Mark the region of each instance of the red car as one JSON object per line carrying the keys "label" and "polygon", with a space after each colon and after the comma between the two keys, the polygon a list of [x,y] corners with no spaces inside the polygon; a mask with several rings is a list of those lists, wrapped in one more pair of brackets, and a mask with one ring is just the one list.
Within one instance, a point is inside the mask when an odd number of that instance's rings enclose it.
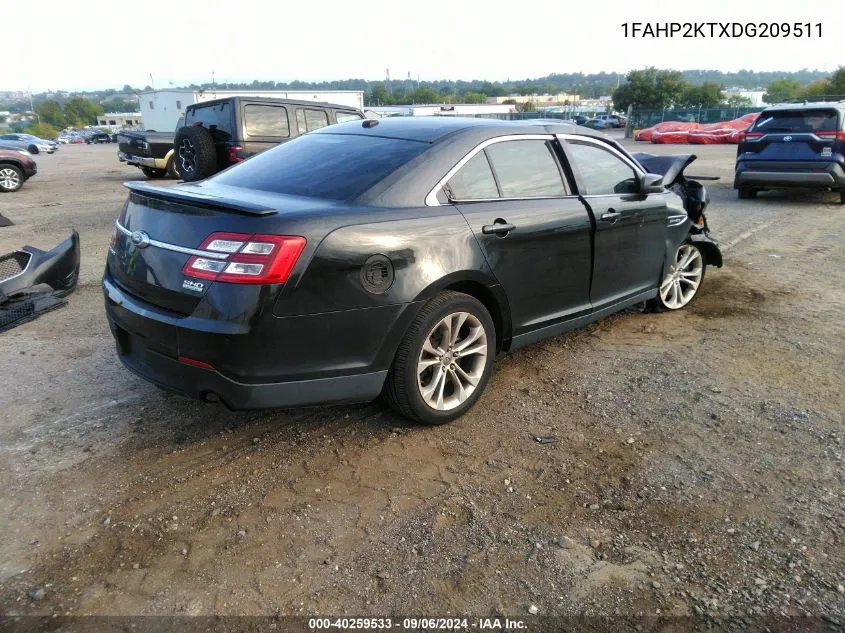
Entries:
{"label": "red car", "polygon": [[14,192],[21,188],[25,181],[36,174],[37,170],[35,161],[25,152],[16,150],[0,149],[0,192]]}

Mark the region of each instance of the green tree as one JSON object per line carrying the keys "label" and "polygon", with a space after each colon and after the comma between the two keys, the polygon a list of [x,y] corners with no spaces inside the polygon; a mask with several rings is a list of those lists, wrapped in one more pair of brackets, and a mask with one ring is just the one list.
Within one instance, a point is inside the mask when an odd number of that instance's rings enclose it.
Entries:
{"label": "green tree", "polygon": [[772,81],[766,88],[766,92],[763,96],[763,102],[771,104],[778,103],[793,98],[798,97],[802,89],[802,85],[798,80],[791,78],[783,78]]}
{"label": "green tree", "polygon": [[724,100],[725,104],[733,108],[750,107],[752,106],[752,100],[748,97],[740,95],[735,94],[731,95]]}
{"label": "green tree", "polygon": [[40,122],[48,124],[60,129],[63,129],[67,125],[64,113],[60,103],[53,100],[49,100],[43,102],[34,108],[38,116]]}
{"label": "green tree", "polygon": [[129,112],[137,112],[139,109],[137,102],[125,100],[118,98],[113,99],[102,102],[101,105],[105,112],[114,112],[118,113]]}
{"label": "green tree", "polygon": [[699,86],[687,86],[683,91],[677,101],[678,104],[690,107],[700,107],[705,108],[718,106],[724,100],[724,94],[721,86],[712,82],[705,82]]}
{"label": "green tree", "polygon": [[478,104],[485,103],[486,99],[486,95],[481,93],[473,92],[464,92],[460,98],[460,102],[467,104]]}
{"label": "green tree", "polygon": [[845,66],[840,66],[829,79],[827,88],[830,94],[841,96],[845,99]]}
{"label": "green tree", "polygon": [[98,116],[104,113],[103,106],[81,97],[73,97],[64,104],[64,114],[67,124],[79,127],[87,125],[95,124]]}
{"label": "green tree", "polygon": [[55,139],[59,134],[59,130],[47,123],[38,123],[30,125],[25,132],[41,138],[51,140]]}
{"label": "green tree", "polygon": [[526,101],[526,102],[522,104],[521,112],[535,112],[536,110],[536,105],[531,101]]}
{"label": "green tree", "polygon": [[425,86],[421,86],[412,92],[409,96],[413,103],[420,104],[435,104],[440,102],[440,95],[434,90]]}
{"label": "green tree", "polygon": [[387,91],[386,86],[382,83],[377,83],[372,86],[368,96],[368,105],[375,106],[388,104],[392,102],[391,98]]}
{"label": "green tree", "polygon": [[676,103],[688,85],[685,81],[681,72],[669,70],[659,70],[652,67],[645,70],[638,70],[629,72],[626,78],[626,82],[613,92],[614,109],[618,111],[624,111],[631,105],[641,108],[654,109],[663,108]]}
{"label": "green tree", "polygon": [[835,91],[831,89],[830,81],[823,79],[818,79],[805,86],[798,96],[812,98],[830,94],[835,94]]}

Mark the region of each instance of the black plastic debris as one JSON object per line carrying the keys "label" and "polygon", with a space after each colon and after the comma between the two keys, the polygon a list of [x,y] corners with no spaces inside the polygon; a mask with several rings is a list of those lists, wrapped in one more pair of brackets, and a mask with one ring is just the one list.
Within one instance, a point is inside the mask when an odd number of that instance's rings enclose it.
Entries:
{"label": "black plastic debris", "polygon": [[78,233],[74,230],[71,236],[49,251],[45,251],[29,246],[0,256],[0,333],[34,319],[44,313],[64,306],[68,302],[63,298],[74,290],[78,281],[80,261],[80,246]]}
{"label": "black plastic debris", "polygon": [[553,436],[537,436],[533,438],[537,443],[542,444],[549,444],[556,443],[560,440]]}
{"label": "black plastic debris", "polygon": [[0,290],[0,333],[32,320],[46,312],[62,307],[68,303],[66,299],[55,296],[53,288],[46,284],[40,284],[17,292],[11,296],[6,295]]}

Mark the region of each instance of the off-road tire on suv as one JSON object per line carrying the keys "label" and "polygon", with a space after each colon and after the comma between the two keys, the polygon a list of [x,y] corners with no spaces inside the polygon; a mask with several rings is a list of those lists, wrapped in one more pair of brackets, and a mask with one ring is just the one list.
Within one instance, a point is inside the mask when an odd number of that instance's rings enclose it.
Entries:
{"label": "off-road tire on suv", "polygon": [[183,180],[187,182],[199,181],[212,175],[217,172],[217,155],[214,141],[209,130],[200,126],[191,125],[180,128],[176,133],[174,144],[174,149],[176,157],[176,169]]}
{"label": "off-road tire on suv", "polygon": [[757,192],[756,190],[746,187],[742,187],[738,189],[738,199],[752,199],[756,198]]}
{"label": "off-road tire on suv", "polygon": [[[382,394],[388,405],[403,416],[425,424],[436,425],[447,423],[461,416],[475,404],[489,381],[496,349],[496,334],[493,320],[484,305],[472,296],[448,290],[437,295],[424,305],[402,339],[386,379]],[[466,375],[471,375],[475,384],[465,398],[459,395],[452,380],[444,380],[444,391],[452,406],[440,411],[427,403],[422,392],[424,380],[429,385],[438,383],[435,373],[439,371],[445,373],[459,371]],[[441,360],[447,356],[425,351],[426,343],[437,337],[436,347],[448,355],[445,372]],[[451,329],[452,341],[438,339],[446,334],[441,327],[447,321],[452,325],[460,324],[456,332]],[[470,351],[482,347],[482,341],[486,346],[483,353]],[[463,349],[459,349],[462,343],[470,341]],[[429,362],[431,368],[420,371]],[[460,355],[451,357],[456,349]]]}

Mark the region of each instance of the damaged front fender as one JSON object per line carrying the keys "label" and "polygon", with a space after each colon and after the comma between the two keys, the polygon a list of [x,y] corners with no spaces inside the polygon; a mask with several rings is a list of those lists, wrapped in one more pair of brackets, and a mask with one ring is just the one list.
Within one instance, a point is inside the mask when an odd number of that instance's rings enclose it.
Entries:
{"label": "damaged front fender", "polygon": [[27,288],[41,284],[48,284],[53,290],[53,296],[63,297],[71,293],[77,285],[80,265],[80,241],[78,232],[74,230],[68,238],[49,251],[45,251],[31,246],[25,246],[11,253],[0,255],[0,295],[11,296]]}

